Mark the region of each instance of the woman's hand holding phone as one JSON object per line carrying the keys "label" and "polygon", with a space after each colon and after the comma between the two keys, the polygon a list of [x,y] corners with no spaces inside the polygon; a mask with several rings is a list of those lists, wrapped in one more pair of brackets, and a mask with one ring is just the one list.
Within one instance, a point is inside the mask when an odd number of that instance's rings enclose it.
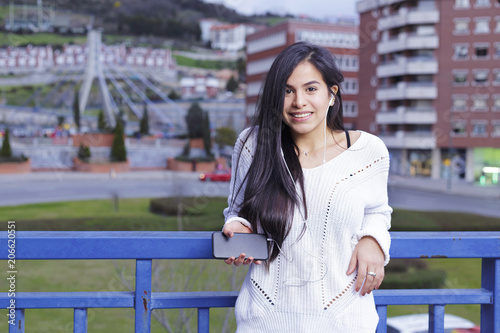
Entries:
{"label": "woman's hand holding phone", "polygon": [[[233,221],[226,224],[224,227],[222,232],[228,237],[231,238],[233,237],[234,233],[252,233],[252,230],[238,221]],[[261,264],[261,260],[255,260],[251,257],[245,259],[246,256],[245,253],[241,253],[237,258],[233,257],[227,258],[229,259],[224,260],[226,264],[238,266],[242,265],[248,265],[252,263],[259,265]]]}

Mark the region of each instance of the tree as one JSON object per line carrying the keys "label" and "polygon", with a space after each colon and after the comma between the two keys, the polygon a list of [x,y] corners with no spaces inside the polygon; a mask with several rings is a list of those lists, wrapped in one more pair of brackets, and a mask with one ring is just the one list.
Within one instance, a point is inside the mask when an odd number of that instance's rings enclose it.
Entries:
{"label": "tree", "polygon": [[168,94],[168,98],[173,99],[171,100],[176,100],[180,98],[180,95],[175,92],[177,91],[173,90]]}
{"label": "tree", "polygon": [[238,58],[236,68],[237,66],[238,73],[238,77],[239,81],[245,82],[246,80],[246,61],[242,58]]}
{"label": "tree", "polygon": [[203,112],[203,129],[202,127],[203,137],[202,135],[204,147],[207,157],[209,157],[212,155],[211,150],[212,145],[211,138],[210,124],[208,112]]}
{"label": "tree", "polygon": [[78,133],[80,130],[80,114],[79,97],[79,93],[77,88],[75,88],[75,92],[73,102],[73,116],[75,125],[76,125]]}
{"label": "tree", "polygon": [[187,114],[185,118],[188,131],[188,135],[190,139],[197,138],[203,138],[203,130],[204,118],[203,111],[198,103],[194,102],[189,109]]}
{"label": "tree", "polygon": [[236,133],[233,128],[227,127],[219,127],[216,132],[215,141],[220,148],[224,148],[226,146],[232,146],[235,144],[237,137]]}
{"label": "tree", "polygon": [[10,132],[8,128],[6,128],[4,136],[2,146],[0,153],[0,156],[3,157],[12,157],[12,150],[10,144]]}
{"label": "tree", "polygon": [[117,119],[116,126],[114,132],[114,137],[113,144],[111,150],[111,155],[110,157],[111,161],[122,162],[127,162],[127,154],[124,139],[124,127],[123,123],[121,119]]}
{"label": "tree", "polygon": [[79,159],[84,162],[89,162],[91,157],[91,152],[89,147],[84,145],[81,142],[77,154],[78,159]]}
{"label": "tree", "polygon": [[98,130],[102,132],[107,132],[109,129],[106,122],[104,118],[104,114],[102,108],[99,112],[98,117]]}
{"label": "tree", "polygon": [[65,117],[61,115],[59,115],[58,117],[57,115],[57,120],[59,128],[60,126],[61,128],[64,124]]}
{"label": "tree", "polygon": [[238,81],[233,77],[235,76],[231,76],[231,77],[228,81],[226,85],[226,90],[231,92],[235,92],[238,89],[239,85]]}
{"label": "tree", "polygon": [[148,111],[147,104],[144,104],[143,116],[140,123],[140,134],[144,135],[148,135],[149,133],[149,126]]}

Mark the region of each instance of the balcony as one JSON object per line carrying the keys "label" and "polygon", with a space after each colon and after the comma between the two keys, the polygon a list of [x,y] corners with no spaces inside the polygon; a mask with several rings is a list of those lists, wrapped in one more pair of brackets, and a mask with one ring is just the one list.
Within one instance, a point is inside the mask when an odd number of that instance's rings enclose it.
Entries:
{"label": "balcony", "polygon": [[358,13],[362,13],[368,11],[368,10],[372,10],[385,6],[395,3],[402,2],[406,0],[358,0],[356,4],[356,9]]}
{"label": "balcony", "polygon": [[415,57],[409,58],[401,57],[397,59],[398,60],[382,63],[377,68],[377,77],[381,78],[386,77],[406,75],[431,74],[438,74],[438,64],[437,60],[433,58],[423,57]]}
{"label": "balcony", "polygon": [[[212,259],[211,232],[16,232],[15,237],[16,245],[15,260],[46,260],[111,259],[115,260],[136,259],[135,291],[129,292],[16,292],[15,301],[15,325],[9,325],[9,332],[24,333],[25,322],[24,309],[74,308],[74,332],[81,333],[87,332],[87,309],[92,308],[135,308],[135,333],[148,333],[151,329],[151,315],[153,309],[198,308],[198,332],[209,332],[209,309],[217,307],[234,307],[238,292],[152,292],[152,259]],[[429,322],[430,332],[444,332],[445,304],[481,304],[481,330],[485,332],[500,333],[500,232],[392,232],[391,258],[448,258],[482,258],[481,289],[426,289],[404,290],[374,290],[374,296],[380,319],[376,333],[386,333],[387,305],[429,304]],[[0,247],[3,260],[11,259],[8,250],[12,234],[0,231]],[[0,306],[9,309],[11,299],[6,292],[0,294]],[[219,261],[214,264],[225,265]]]}
{"label": "balcony", "polygon": [[401,27],[406,25],[425,24],[431,24],[439,22],[439,11],[436,9],[421,9],[415,8],[410,9],[405,7],[403,7],[395,14],[388,17],[385,17],[378,20],[378,30],[381,31],[394,28]]}
{"label": "balcony", "polygon": [[388,148],[403,149],[432,149],[436,148],[436,138],[432,132],[410,132],[398,131],[389,134],[379,135]]}
{"label": "balcony", "polygon": [[376,122],[379,124],[435,124],[437,121],[437,114],[435,108],[409,108],[402,106],[396,108],[388,110],[382,110],[376,114]]}
{"label": "balcony", "polygon": [[398,84],[391,86],[378,88],[376,92],[376,96],[377,100],[381,101],[394,100],[417,99],[437,99],[437,86],[432,82],[399,82]]}
{"label": "balcony", "polygon": [[439,47],[439,39],[437,35],[424,35],[410,34],[403,32],[405,33],[401,33],[394,38],[389,39],[385,41],[382,41],[377,44],[377,50],[378,54],[384,54],[402,51],[405,50],[431,49],[435,49]]}

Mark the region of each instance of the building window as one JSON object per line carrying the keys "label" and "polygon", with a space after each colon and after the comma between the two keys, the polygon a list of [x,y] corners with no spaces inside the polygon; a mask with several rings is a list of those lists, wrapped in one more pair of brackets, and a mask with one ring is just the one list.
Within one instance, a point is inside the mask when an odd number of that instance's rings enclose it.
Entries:
{"label": "building window", "polygon": [[488,122],[482,121],[473,121],[472,132],[472,136],[479,137],[486,137],[487,135],[486,127],[487,123]]}
{"label": "building window", "polygon": [[453,74],[453,82],[457,85],[467,85],[468,82],[467,81],[468,71],[454,71]]}
{"label": "building window", "polygon": [[452,111],[458,111],[456,112],[463,111],[467,111],[467,95],[452,95]]}
{"label": "building window", "polygon": [[474,33],[477,34],[486,34],[490,33],[490,29],[489,24],[490,18],[476,18],[475,21],[475,28]]}
{"label": "building window", "polygon": [[456,19],[455,22],[455,26],[454,33],[457,34],[469,34],[469,19]]}
{"label": "building window", "polygon": [[493,82],[492,80],[493,85],[500,85],[500,69],[494,69],[493,72]]}
{"label": "building window", "polygon": [[492,136],[496,137],[500,137],[500,122],[493,122],[492,125],[493,129],[492,127]]}
{"label": "building window", "polygon": [[473,104],[472,111],[488,111],[488,95],[475,95],[471,98],[473,98]]}
{"label": "building window", "polygon": [[488,52],[489,46],[487,45],[477,45],[479,46],[475,46],[475,58],[478,59],[488,59]]}
{"label": "building window", "polygon": [[454,136],[465,136],[467,135],[466,126],[467,124],[465,120],[451,120],[451,135]]}
{"label": "building window", "polygon": [[490,0],[476,0],[475,8],[476,7],[490,7],[491,5]]}
{"label": "building window", "polygon": [[343,84],[343,86],[344,92],[348,94],[357,94],[358,92],[358,84],[357,79],[346,78]]}
{"label": "building window", "polygon": [[455,9],[465,8],[469,8],[470,6],[470,1],[468,0],[455,0]]}
{"label": "building window", "polygon": [[494,50],[494,58],[500,58],[500,43],[495,43]]}
{"label": "building window", "polygon": [[493,95],[493,101],[492,110],[495,111],[500,111],[500,94],[495,94],[497,95]]}
{"label": "building window", "polygon": [[488,78],[488,70],[478,70],[474,71],[474,83],[478,85],[483,85],[487,84]]}
{"label": "building window", "polygon": [[454,59],[459,60],[464,60],[468,59],[468,45],[466,44],[456,44],[458,45],[454,45]]}
{"label": "building window", "polygon": [[495,23],[495,27],[494,32],[496,33],[500,33],[500,17],[497,16],[495,19],[496,20]]}
{"label": "building window", "polygon": [[358,103],[349,101],[347,103],[346,101],[343,107],[343,113],[344,117],[357,117],[358,113],[358,109],[357,104]]}

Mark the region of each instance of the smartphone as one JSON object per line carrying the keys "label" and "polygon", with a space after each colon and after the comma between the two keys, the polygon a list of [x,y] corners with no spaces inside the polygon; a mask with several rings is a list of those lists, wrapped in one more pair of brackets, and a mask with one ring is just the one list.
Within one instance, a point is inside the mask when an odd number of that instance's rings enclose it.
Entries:
{"label": "smartphone", "polygon": [[267,260],[269,257],[269,250],[267,238],[266,234],[244,233],[235,233],[231,239],[221,232],[214,232],[212,235],[213,257],[217,259],[226,259],[232,257],[237,258],[241,253],[245,253],[246,257],[251,257],[255,260]]}

